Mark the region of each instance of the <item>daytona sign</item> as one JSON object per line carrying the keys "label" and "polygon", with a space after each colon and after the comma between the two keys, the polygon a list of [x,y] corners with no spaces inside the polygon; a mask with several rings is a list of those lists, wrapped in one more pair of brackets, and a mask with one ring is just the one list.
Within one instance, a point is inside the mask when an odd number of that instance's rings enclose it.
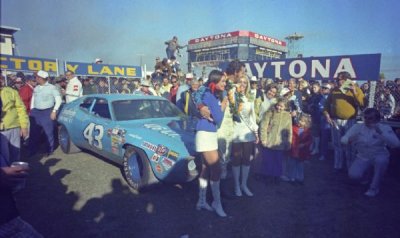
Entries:
{"label": "daytona sign", "polygon": [[[378,80],[379,77],[381,54],[365,54],[363,55],[354,55],[334,56],[316,57],[300,58],[259,61],[245,61],[244,63],[247,71],[250,76],[255,76],[258,78],[281,78],[286,80],[292,78],[299,78],[304,77],[305,79],[324,80],[332,79],[336,78],[339,72],[346,71],[350,73],[353,80]],[[222,69],[226,69],[229,63],[230,62],[225,62],[218,65]]]}
{"label": "daytona sign", "polygon": [[235,31],[235,32],[222,33],[220,34],[212,35],[198,38],[190,40],[189,43],[190,44],[202,43],[203,42],[212,41],[221,39],[235,37],[235,36],[239,36],[239,31]]}
{"label": "daytona sign", "polygon": [[267,36],[256,33],[249,31],[233,31],[235,32],[230,32],[217,34],[193,39],[189,40],[189,44],[195,44],[207,42],[235,37],[239,36],[242,37],[246,37],[253,38],[272,43],[281,46],[286,46],[286,42]]}

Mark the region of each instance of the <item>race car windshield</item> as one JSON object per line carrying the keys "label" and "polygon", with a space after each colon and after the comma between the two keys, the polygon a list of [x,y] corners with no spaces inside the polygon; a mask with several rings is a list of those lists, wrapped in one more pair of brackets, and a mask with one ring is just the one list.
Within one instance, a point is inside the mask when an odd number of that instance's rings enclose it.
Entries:
{"label": "race car windshield", "polygon": [[119,101],[113,101],[112,105],[116,121],[122,121],[144,119],[153,118],[176,117],[182,117],[185,115],[174,105],[166,100],[123,100]]}

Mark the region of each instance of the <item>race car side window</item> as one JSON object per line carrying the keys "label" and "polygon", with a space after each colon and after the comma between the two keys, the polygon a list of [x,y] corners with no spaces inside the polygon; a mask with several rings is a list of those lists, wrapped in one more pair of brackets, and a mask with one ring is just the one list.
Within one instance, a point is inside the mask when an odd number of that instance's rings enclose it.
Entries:
{"label": "race car side window", "polygon": [[107,100],[102,98],[97,98],[92,110],[92,114],[93,113],[98,116],[103,118],[110,119],[111,119],[111,116]]}
{"label": "race car side window", "polygon": [[94,99],[95,98],[90,97],[88,98],[87,98],[80,104],[80,108],[86,111],[90,111],[90,109],[93,103]]}

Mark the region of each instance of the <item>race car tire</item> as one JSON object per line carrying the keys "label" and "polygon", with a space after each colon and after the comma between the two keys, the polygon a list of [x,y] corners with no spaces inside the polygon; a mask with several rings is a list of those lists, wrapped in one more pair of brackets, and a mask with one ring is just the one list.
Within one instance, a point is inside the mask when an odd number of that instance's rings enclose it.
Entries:
{"label": "race car tire", "polygon": [[60,146],[62,151],[66,154],[68,154],[77,153],[81,151],[75,144],[71,141],[70,136],[65,126],[63,125],[61,125],[59,129],[58,137]]}
{"label": "race car tire", "polygon": [[139,191],[152,183],[157,180],[155,177],[148,159],[145,153],[140,149],[133,146],[127,145],[123,159],[123,174],[129,186],[135,190]]}

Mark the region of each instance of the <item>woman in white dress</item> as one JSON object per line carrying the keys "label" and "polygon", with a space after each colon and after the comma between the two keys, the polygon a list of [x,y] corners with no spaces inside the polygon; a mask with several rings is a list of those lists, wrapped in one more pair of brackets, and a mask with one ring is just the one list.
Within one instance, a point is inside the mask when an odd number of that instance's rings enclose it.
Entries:
{"label": "woman in white dress", "polygon": [[[242,192],[248,196],[253,196],[253,193],[248,189],[247,183],[250,167],[250,160],[255,148],[255,144],[259,142],[258,133],[258,126],[256,122],[256,117],[253,100],[249,100],[250,87],[249,86],[249,81],[247,77],[241,77],[237,86],[236,97],[237,101],[239,104],[239,111],[240,121],[234,121],[232,152],[233,157],[231,163],[235,186],[234,190],[235,196],[242,196]],[[241,184],[240,181],[240,174],[241,176]]]}

